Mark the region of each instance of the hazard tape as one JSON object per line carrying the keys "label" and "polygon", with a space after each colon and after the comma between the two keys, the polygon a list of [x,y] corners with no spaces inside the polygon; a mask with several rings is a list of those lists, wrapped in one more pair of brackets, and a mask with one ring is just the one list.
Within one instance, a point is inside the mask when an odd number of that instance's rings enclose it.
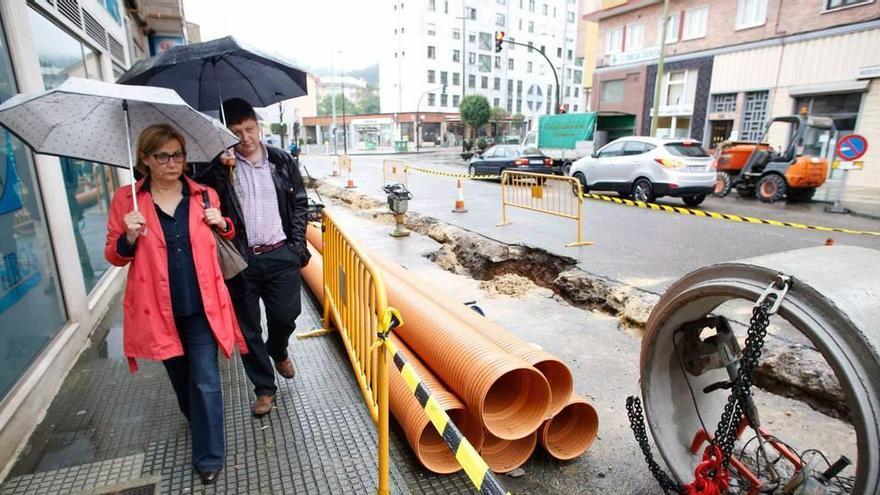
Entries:
{"label": "hazard tape", "polygon": [[829,227],[773,220],[700,210],[696,209],[649,203],[627,199],[590,193],[586,193],[582,196],[586,198],[641,208],[687,215],[725,220],[743,223],[771,225],[775,226],[829,232],[861,235],[880,236],[880,232],[856,230],[834,227]]}
{"label": "hazard tape", "polygon": [[391,339],[384,339],[384,344],[393,357],[394,362],[405,382],[424,410],[428,417],[447,445],[479,493],[483,495],[510,495],[478,453],[435,400],[430,391],[417,375],[400,350]]}
{"label": "hazard tape", "polygon": [[500,175],[483,175],[447,172],[424,168],[416,167],[408,165],[406,170],[431,175],[465,179],[488,180],[496,180],[500,179]]}

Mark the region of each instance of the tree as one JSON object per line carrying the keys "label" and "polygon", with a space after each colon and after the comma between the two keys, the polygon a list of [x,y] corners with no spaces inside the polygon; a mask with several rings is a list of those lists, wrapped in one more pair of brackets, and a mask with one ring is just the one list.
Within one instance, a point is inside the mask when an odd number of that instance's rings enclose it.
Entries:
{"label": "tree", "polygon": [[492,133],[493,137],[497,137],[498,133],[498,126],[499,122],[506,120],[508,116],[507,111],[503,108],[495,106],[491,109],[490,118],[492,125]]}
{"label": "tree", "polygon": [[378,87],[374,85],[368,85],[361,102],[360,109],[362,114],[372,114],[380,112],[380,104]]}
{"label": "tree", "polygon": [[320,100],[318,104],[318,116],[329,116],[333,114],[333,109],[332,98],[335,97],[336,101],[336,112],[337,116],[341,116],[343,113],[343,103],[345,110],[345,114],[350,115],[355,115],[361,112],[357,104],[349,99],[344,97],[341,93],[336,93],[333,95],[324,95]]}
{"label": "tree", "polygon": [[472,129],[477,129],[483,126],[489,121],[491,112],[489,102],[484,96],[478,95],[470,95],[462,99],[459,108],[461,119],[464,124]]}

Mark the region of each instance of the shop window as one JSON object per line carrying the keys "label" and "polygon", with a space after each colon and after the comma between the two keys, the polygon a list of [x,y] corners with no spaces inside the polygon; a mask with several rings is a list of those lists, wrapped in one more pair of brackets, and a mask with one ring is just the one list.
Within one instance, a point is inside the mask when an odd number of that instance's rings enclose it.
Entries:
{"label": "shop window", "polygon": [[660,105],[666,107],[685,107],[693,105],[695,97],[698,71],[693,69],[682,71],[675,71],[666,73],[663,82]]}
{"label": "shop window", "polygon": [[736,112],[736,107],[737,93],[727,93],[725,94],[717,94],[713,96],[712,105],[712,112]]}
{"label": "shop window", "polygon": [[601,103],[621,103],[624,99],[624,80],[611,80],[602,82]]}
{"label": "shop window", "polygon": [[[4,364],[0,369],[0,401],[9,392],[31,363],[67,320],[48,228],[42,207],[43,202],[31,154],[25,145],[6,131],[0,131],[0,329],[0,360]],[[0,103],[18,92],[2,24],[0,24]]]}
{"label": "shop window", "polygon": [[[79,262],[83,271],[86,290],[91,291],[109,267],[109,263],[103,258],[103,248],[109,204],[116,187],[112,168],[100,164],[67,158],[61,158],[61,164],[78,252]],[[98,61],[99,54],[89,48],[34,10],[29,10],[31,28],[45,88],[54,88],[72,76],[101,79],[100,65]]]}
{"label": "shop window", "polygon": [[769,100],[769,91],[757,91],[755,92],[747,92],[745,96],[743,112],[741,123],[741,130],[739,139],[747,141],[758,141],[761,137],[767,115]]}
{"label": "shop window", "polygon": [[743,29],[762,25],[766,22],[767,10],[767,0],[738,0],[738,5],[736,23],[736,29]]}

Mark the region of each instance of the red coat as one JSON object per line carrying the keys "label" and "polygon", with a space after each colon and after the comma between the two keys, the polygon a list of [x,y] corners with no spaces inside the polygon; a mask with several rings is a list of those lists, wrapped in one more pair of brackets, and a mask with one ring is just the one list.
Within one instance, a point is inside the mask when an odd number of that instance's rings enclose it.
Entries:
{"label": "red coat", "polygon": [[[132,195],[130,185],[119,188],[114,195],[109,212],[105,257],[112,265],[121,266],[130,264],[124,298],[123,345],[131,372],[138,370],[135,358],[164,360],[184,354],[172,311],[169,282],[167,251],[162,228],[150,192],[141,190],[143,179],[136,184],[138,208],[146,219],[147,234],[138,238],[134,258],[121,257],[116,250],[118,238],[125,234],[124,217],[132,208]],[[237,344],[240,353],[247,353],[247,348],[235,316],[231,300],[218,263],[215,237],[211,228],[204,220],[204,206],[202,202],[202,191],[208,190],[211,206],[219,208],[219,200],[215,190],[187,178],[186,183],[190,189],[189,222],[193,259],[205,313],[219,347],[228,358]],[[234,237],[234,227],[222,236],[230,239]]]}

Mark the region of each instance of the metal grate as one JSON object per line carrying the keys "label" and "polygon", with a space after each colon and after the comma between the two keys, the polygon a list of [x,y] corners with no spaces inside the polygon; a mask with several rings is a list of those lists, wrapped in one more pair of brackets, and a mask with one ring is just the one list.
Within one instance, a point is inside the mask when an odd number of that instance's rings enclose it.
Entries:
{"label": "metal grate", "polygon": [[732,112],[736,111],[736,105],[737,93],[728,93],[726,94],[718,94],[713,96],[712,112]]}
{"label": "metal grate", "polygon": [[81,12],[78,0],[57,0],[57,7],[59,12],[78,27],[82,27],[82,21]]}
{"label": "metal grate", "polygon": [[108,35],[109,45],[110,50],[112,57],[120,63],[124,65],[125,63],[125,51],[123,45],[111,35]]}
{"label": "metal grate", "polygon": [[106,29],[91,15],[87,11],[83,11],[85,22],[85,31],[94,41],[104,48],[108,48]]}
{"label": "metal grate", "polygon": [[741,140],[752,141],[756,141],[760,139],[762,134],[767,112],[769,100],[769,91],[746,92],[743,112],[743,116],[740,137]]}

